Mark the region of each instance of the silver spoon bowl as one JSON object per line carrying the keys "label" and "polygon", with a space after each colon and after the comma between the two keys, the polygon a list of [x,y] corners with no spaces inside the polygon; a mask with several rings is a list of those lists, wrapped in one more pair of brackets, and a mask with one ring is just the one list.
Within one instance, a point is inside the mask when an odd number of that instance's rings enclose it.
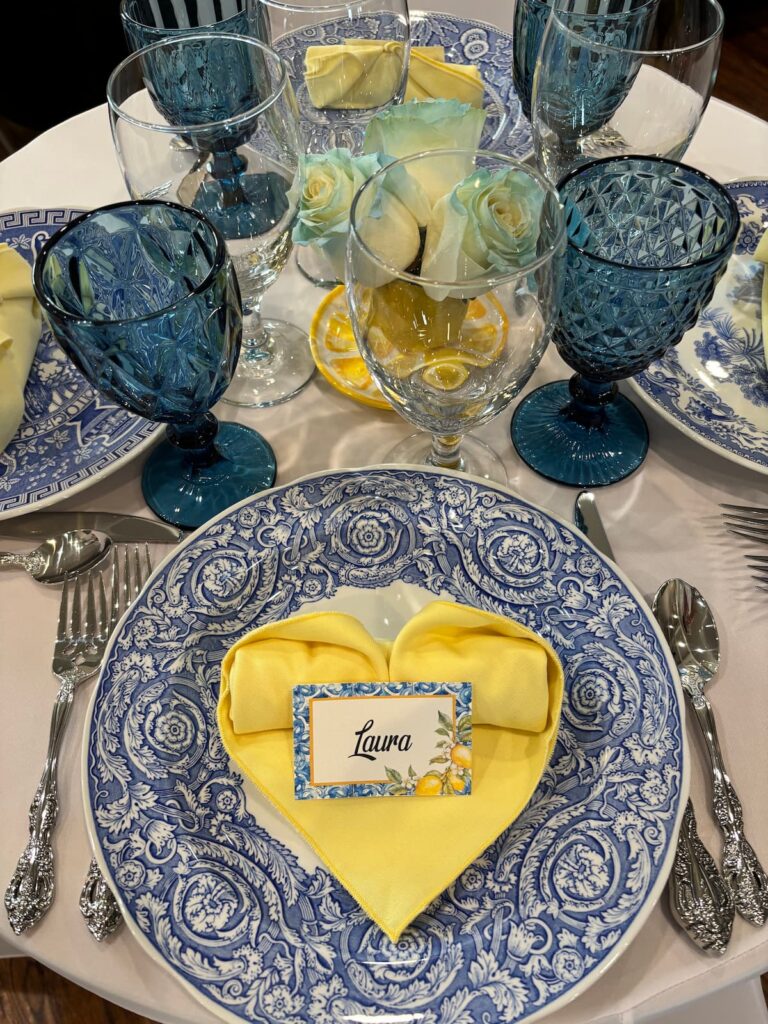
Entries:
{"label": "silver spoon bowl", "polygon": [[82,529],[69,531],[48,539],[29,553],[16,553],[0,552],[0,568],[24,569],[37,581],[46,584],[59,584],[67,578],[97,565],[106,557],[112,546],[111,538],[102,532]]}

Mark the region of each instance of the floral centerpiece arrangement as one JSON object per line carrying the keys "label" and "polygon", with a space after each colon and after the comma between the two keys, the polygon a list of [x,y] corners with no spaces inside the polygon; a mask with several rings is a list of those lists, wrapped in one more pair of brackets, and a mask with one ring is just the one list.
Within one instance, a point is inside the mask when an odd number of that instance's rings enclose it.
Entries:
{"label": "floral centerpiece arrangement", "polygon": [[[471,163],[466,157],[446,157],[438,169],[394,175],[389,201],[380,209],[376,246],[398,270],[420,262],[420,273],[426,278],[471,277],[495,267],[500,270],[521,264],[534,251],[542,196],[530,187],[528,178],[513,171],[483,175],[481,189]],[[293,232],[293,244],[318,248],[338,280],[342,282],[351,203],[360,186],[377,171],[397,159],[419,153],[446,149],[477,150],[486,117],[485,110],[453,100],[414,101],[389,108],[372,119],[367,128],[362,155],[355,156],[345,148],[307,156],[297,219]]]}

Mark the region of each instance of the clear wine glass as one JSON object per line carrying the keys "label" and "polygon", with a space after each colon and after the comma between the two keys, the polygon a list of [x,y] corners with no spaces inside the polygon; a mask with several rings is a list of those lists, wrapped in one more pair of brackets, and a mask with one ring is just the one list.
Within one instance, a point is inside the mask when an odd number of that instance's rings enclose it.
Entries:
{"label": "clear wine glass", "polygon": [[291,232],[297,212],[302,155],[297,108],[284,62],[270,49],[255,38],[216,32],[203,32],[166,39],[134,53],[113,71],[107,90],[113,138],[128,189],[133,198],[165,198],[194,208],[205,214],[224,235],[239,278],[245,316],[243,344],[237,370],[224,400],[242,406],[268,406],[287,400],[307,385],[315,370],[306,333],[293,325],[259,316],[263,294],[283,270],[292,249]]}
{"label": "clear wine glass", "polygon": [[222,236],[199,212],[166,202],[142,201],[113,204],[79,216],[59,231],[43,246],[34,268],[34,290],[57,341],[89,381],[107,397],[143,417],[168,424],[164,440],[151,452],[143,468],[142,485],[146,502],[161,518],[187,529],[197,528],[222,509],[274,483],[276,468],[272,449],[256,431],[236,423],[219,423],[210,411],[227,387],[237,360],[242,330],[241,302],[235,273]]}
{"label": "clear wine glass", "polygon": [[534,83],[532,109],[534,147],[539,168],[555,183],[576,167],[596,159],[626,154],[654,156],[680,160],[698,127],[709,100],[718,70],[724,17],[717,0],[659,0],[652,8],[640,9],[632,15],[631,31],[617,31],[618,21],[626,21],[627,15],[591,15],[554,9],[544,32]]}
{"label": "clear wine glass", "polygon": [[[347,254],[347,296],[355,337],[369,372],[398,413],[421,430],[394,448],[386,461],[441,466],[506,483],[506,472],[499,456],[483,443],[464,434],[494,417],[518,394],[536,368],[547,345],[558,308],[565,231],[562,210],[556,192],[537,171],[499,154],[468,150],[441,150],[397,160],[371,177],[359,190],[352,205]],[[439,266],[427,256],[440,230],[434,213],[424,232],[412,231],[414,254],[404,248],[406,232],[390,226],[390,209],[402,225],[397,196],[406,194],[404,173],[410,190],[413,182],[441,182],[450,196],[460,180],[467,195],[476,193],[482,206],[483,262],[478,262],[477,246],[467,243],[468,263],[461,256],[454,275],[427,277],[423,268]],[[508,184],[527,199],[520,206],[508,192],[494,192],[497,183]],[[518,251],[517,229],[526,228]],[[449,168],[464,169],[451,178]],[[470,213],[470,232],[477,222]],[[393,252],[403,257],[393,264]]]}
{"label": "clear wine glass", "polygon": [[298,103],[307,152],[322,152],[335,147],[345,147],[354,152],[360,152],[365,127],[373,116],[390,105],[402,101],[406,89],[410,43],[410,22],[407,0],[347,0],[319,3],[313,0],[250,0],[262,9],[271,46],[286,60]]}

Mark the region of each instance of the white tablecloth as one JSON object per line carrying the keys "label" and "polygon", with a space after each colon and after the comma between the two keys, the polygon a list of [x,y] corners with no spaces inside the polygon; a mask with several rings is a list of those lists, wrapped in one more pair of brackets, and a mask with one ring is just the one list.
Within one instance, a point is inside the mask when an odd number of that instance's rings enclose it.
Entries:
{"label": "white tablecloth", "polygon": [[[748,833],[764,864],[768,865],[768,822],[764,797],[768,766],[767,602],[753,589],[740,544],[726,536],[718,517],[718,502],[768,503],[768,480],[701,447],[663,421],[653,410],[644,408],[651,432],[651,450],[639,473],[599,493],[599,502],[618,561],[647,596],[670,574],[690,579],[710,600],[718,617],[723,647],[722,670],[711,694],[718,713],[725,756],[745,808]],[[109,942],[98,946],[87,932],[76,903],[89,856],[80,791],[80,740],[92,682],[79,691],[60,763],[60,815],[55,837],[58,895],[44,923],[22,938],[13,937],[3,913],[0,917],[0,940],[113,1001],[167,1024],[212,1024],[213,1018],[164,968],[151,960],[124,928]],[[45,755],[49,711],[56,688],[49,667],[59,596],[19,573],[0,580],[0,820],[4,824],[0,856],[0,882],[4,888],[26,839],[26,815]],[[654,1010],[678,1005],[768,968],[768,928],[757,930],[737,918],[728,955],[716,962],[700,954],[671,920],[663,898],[628,951],[589,991],[551,1017],[552,1024],[629,1023]],[[274,409],[241,412],[222,405],[220,415],[256,426],[272,442],[278,458],[278,484],[324,468],[375,464],[410,429],[393,413],[377,412],[349,401],[318,379],[293,401]],[[61,124],[0,165],[0,209],[69,205],[88,208],[125,197],[110,137],[105,106]],[[739,177],[768,177],[768,124],[713,100],[685,160],[725,181]],[[507,463],[511,486],[525,497],[570,518],[575,492],[539,478],[516,458],[508,434],[511,409],[477,433],[495,447]],[[139,463],[133,463],[58,507],[108,509],[147,514],[139,486]],[[290,267],[268,294],[264,306],[306,326],[320,296]],[[693,735],[693,796],[703,837],[713,851],[720,848],[709,810],[703,751]],[[528,387],[570,374],[553,349],[548,352]],[[508,24],[508,16],[493,15],[494,0],[484,0],[472,15]],[[2,547],[20,550],[25,545],[8,540]]]}

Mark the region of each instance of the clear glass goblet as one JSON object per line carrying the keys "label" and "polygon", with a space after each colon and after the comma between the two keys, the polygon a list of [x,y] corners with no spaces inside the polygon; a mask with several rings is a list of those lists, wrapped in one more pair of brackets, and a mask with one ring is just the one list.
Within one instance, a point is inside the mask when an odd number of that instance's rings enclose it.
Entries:
{"label": "clear glass goblet", "polygon": [[555,183],[576,167],[595,159],[625,154],[657,156],[680,160],[698,127],[709,100],[718,70],[724,14],[716,0],[655,0],[652,6],[637,9],[632,15],[590,15],[554,8],[544,33],[535,75],[532,105],[533,142],[538,166]]}
{"label": "clear glass goblet", "polygon": [[733,250],[739,225],[738,209],[726,190],[703,173],[671,161],[646,157],[607,158],[576,169],[560,183],[559,192],[565,206],[568,240],[563,298],[553,337],[561,357],[578,373],[568,381],[550,383],[529,394],[517,407],[512,422],[512,441],[524,461],[536,471],[557,482],[582,487],[602,486],[622,479],[640,467],[648,449],[648,430],[640,411],[618,391],[616,381],[641,372],[693,327],[704,304],[709,300]]}
{"label": "clear glass goblet", "polygon": [[392,104],[401,102],[406,89],[410,43],[410,22],[407,0],[335,0],[325,3],[308,0],[250,0],[263,11],[271,47],[286,60],[300,112],[307,152],[323,152],[334,147],[345,147],[354,152],[360,152],[365,127],[373,116]]}
{"label": "clear glass goblet", "polygon": [[[537,171],[499,154],[469,150],[440,150],[395,161],[371,177],[359,190],[352,205],[346,264],[347,297],[356,341],[369,372],[399,414],[420,429],[390,452],[387,461],[439,466],[506,483],[507,473],[498,455],[479,440],[464,435],[497,415],[521,390],[537,366],[548,343],[558,307],[565,232],[562,210],[555,191]],[[490,270],[478,270],[477,247],[467,242],[474,260],[459,259],[455,276],[438,279],[421,273],[430,249],[433,229],[440,235],[436,214],[428,223],[419,252],[404,271],[391,262],[404,234],[389,229],[388,212],[399,196],[412,191],[414,181],[440,185],[440,192],[453,196],[455,184],[479,196],[483,220],[481,232]],[[515,198],[493,192],[499,181],[508,182],[531,202],[516,207]],[[517,228],[523,226],[530,245],[516,257]],[[471,234],[479,225],[470,214],[468,230]]]}
{"label": "clear glass goblet", "polygon": [[219,423],[209,411],[228,386],[238,357],[242,328],[242,312],[236,276],[222,236],[200,213],[164,201],[123,202],[91,211],[70,222],[45,244],[34,267],[34,290],[56,339],[81,372],[103,395],[147,419],[168,424],[164,439],[150,454],[143,469],[142,486],[146,501],[159,517],[187,529],[197,528],[222,509],[274,483],[276,468],[273,450],[257,432],[235,423]]}
{"label": "clear glass goblet", "polygon": [[291,252],[291,232],[297,212],[302,156],[296,104],[284,62],[256,38],[206,31],[165,40],[135,52],[116,68],[109,80],[107,93],[114,144],[132,198],[164,198],[198,209],[223,233],[238,276],[245,315],[241,358],[225,401],[242,406],[269,406],[289,399],[306,385],[315,371],[307,335],[295,326],[260,316],[261,297],[283,270]]}

